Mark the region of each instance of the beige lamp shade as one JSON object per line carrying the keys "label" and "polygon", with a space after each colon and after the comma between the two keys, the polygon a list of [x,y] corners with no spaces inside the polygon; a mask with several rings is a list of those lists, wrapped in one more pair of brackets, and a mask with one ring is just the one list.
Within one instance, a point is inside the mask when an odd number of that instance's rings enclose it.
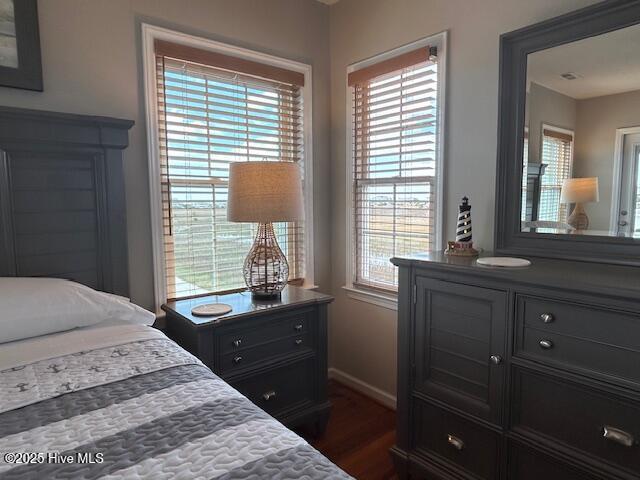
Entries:
{"label": "beige lamp shade", "polygon": [[236,162],[230,164],[229,185],[227,215],[228,221],[239,222],[263,223],[302,220],[304,215],[301,173],[298,164],[291,162]]}
{"label": "beige lamp shade", "polygon": [[598,177],[590,177],[588,178],[572,178],[564,180],[561,191],[560,203],[580,203],[599,202],[599,196]]}

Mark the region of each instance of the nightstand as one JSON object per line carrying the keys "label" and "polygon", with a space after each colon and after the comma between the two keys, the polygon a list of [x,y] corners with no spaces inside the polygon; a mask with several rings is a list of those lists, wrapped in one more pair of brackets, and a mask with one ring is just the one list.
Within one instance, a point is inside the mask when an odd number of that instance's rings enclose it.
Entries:
{"label": "nightstand", "polygon": [[[287,286],[278,300],[256,300],[247,292],[225,295],[215,295],[169,302],[161,308],[167,313],[165,333],[184,348],[196,356],[214,372],[266,411],[288,426],[311,425],[320,433],[324,431],[331,407],[327,397],[327,305],[333,301],[333,297],[298,287]],[[199,317],[191,314],[192,307],[206,303],[225,303],[233,306],[233,312],[217,317]]]}

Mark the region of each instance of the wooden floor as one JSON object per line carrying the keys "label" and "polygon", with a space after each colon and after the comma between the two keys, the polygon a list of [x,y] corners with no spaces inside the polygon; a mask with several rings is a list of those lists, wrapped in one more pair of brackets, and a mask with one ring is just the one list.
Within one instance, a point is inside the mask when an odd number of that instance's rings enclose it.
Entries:
{"label": "wooden floor", "polygon": [[332,380],[329,385],[329,394],[333,407],[329,423],[324,435],[319,438],[308,438],[309,442],[331,460],[352,476],[359,480],[387,480],[396,478],[388,449],[395,443],[395,412],[351,389]]}

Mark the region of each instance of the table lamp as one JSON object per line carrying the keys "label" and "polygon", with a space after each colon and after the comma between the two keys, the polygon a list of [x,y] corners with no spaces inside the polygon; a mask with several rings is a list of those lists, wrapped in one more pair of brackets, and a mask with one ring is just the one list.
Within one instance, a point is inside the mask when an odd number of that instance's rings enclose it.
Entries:
{"label": "table lamp", "polygon": [[304,216],[301,173],[298,164],[291,162],[271,161],[247,162],[230,163],[227,217],[229,221],[240,222],[259,223],[254,242],[244,262],[243,273],[246,285],[255,298],[277,298],[288,282],[289,269],[286,257],[280,248],[275,235],[272,222],[286,222],[302,220]]}
{"label": "table lamp", "polygon": [[560,202],[567,204],[574,203],[575,206],[567,221],[571,226],[578,230],[586,230],[589,226],[589,219],[584,209],[583,203],[598,202],[599,198],[598,177],[590,177],[588,178],[571,178],[564,180],[561,191],[561,195]]}

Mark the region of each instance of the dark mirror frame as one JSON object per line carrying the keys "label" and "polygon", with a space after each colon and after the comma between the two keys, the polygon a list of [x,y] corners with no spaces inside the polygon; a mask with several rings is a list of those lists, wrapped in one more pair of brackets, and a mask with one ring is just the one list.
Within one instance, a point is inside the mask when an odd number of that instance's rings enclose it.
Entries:
{"label": "dark mirror frame", "polygon": [[521,231],[520,211],[527,72],[527,54],[616,30],[640,23],[640,0],[610,0],[502,35],[500,39],[500,68],[498,146],[496,188],[495,251],[499,254],[533,256],[640,266],[640,240],[620,237],[603,237],[584,235],[541,234]]}

